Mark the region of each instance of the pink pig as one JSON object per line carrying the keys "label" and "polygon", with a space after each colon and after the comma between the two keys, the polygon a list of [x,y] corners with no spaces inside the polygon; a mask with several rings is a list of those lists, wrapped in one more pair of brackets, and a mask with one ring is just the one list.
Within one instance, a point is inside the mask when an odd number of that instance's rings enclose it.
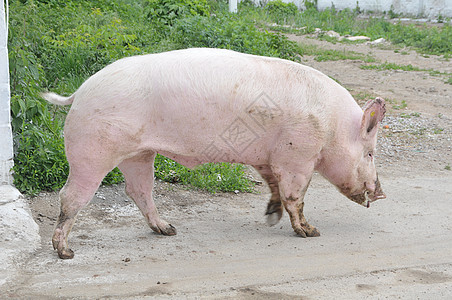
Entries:
{"label": "pink pig", "polygon": [[272,193],[266,212],[269,224],[274,225],[281,219],[284,207],[289,215],[293,229],[301,237],[319,236],[318,230],[307,222],[303,214],[304,196],[314,171],[318,171],[351,200],[368,207],[370,202],[386,197],[381,189],[374,163],[374,152],[379,124],[385,113],[385,102],[380,98],[368,101],[363,112],[347,90],[325,75],[311,68],[287,60],[243,54],[227,50],[200,48],[124,58],[104,68],[91,77],[69,98],[50,93],[43,94],[44,98],[57,105],[73,104],[67,116],[64,130],[66,153],[70,168],[68,180],[60,192],[61,210],[52,240],[60,258],[73,258],[74,254],[68,246],[68,236],[79,210],[89,203],[107,172],[118,166],[125,178],[127,194],[133,199],[154,231],[166,235],[176,235],[175,228],[160,218],[152,197],[154,181],[154,158],[158,152],[190,168],[208,162],[228,162],[248,164],[256,168],[269,185]]}

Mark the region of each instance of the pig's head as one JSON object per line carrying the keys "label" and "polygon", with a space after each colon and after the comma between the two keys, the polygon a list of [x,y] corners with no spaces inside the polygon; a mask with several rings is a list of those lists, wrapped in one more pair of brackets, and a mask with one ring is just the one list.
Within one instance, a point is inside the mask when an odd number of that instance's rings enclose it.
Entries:
{"label": "pig's head", "polygon": [[369,207],[370,203],[376,200],[385,198],[386,197],[381,188],[374,161],[374,155],[379,125],[385,114],[385,102],[380,97],[367,102],[363,109],[363,113],[360,122],[356,122],[351,126],[354,128],[345,129],[351,134],[338,135],[345,140],[336,141],[334,146],[329,153],[330,156],[320,170],[323,175],[339,188],[340,192],[353,201],[364,206]]}

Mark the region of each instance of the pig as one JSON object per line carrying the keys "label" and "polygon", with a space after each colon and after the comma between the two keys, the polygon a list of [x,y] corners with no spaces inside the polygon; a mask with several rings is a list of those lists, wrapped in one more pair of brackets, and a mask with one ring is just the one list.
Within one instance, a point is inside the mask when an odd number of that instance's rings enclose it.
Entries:
{"label": "pig", "polygon": [[107,66],[86,80],[73,95],[65,97],[49,92],[41,94],[43,98],[56,105],[72,105],[65,121],[64,133],[66,154],[70,169],[67,181],[59,194],[61,211],[51,240],[61,259],[72,259],[75,253],[68,247],[68,237],[78,212],[89,203],[107,173],[117,166],[124,175],[127,195],[133,199],[153,231],[165,235],[176,235],[176,228],[159,217],[152,195],[154,180],[154,158],[158,152],[190,168],[208,162],[227,162],[251,165],[261,174],[270,187],[271,195],[266,212],[268,225],[274,225],[281,219],[284,208],[288,213],[294,232],[301,237],[320,236],[318,229],[308,223],[303,213],[304,197],[313,173],[317,171],[339,189],[341,193],[353,201],[367,207],[372,202],[386,197],[381,188],[374,163],[374,155],[379,125],[385,113],[385,101],[381,98],[371,99],[362,110],[347,90],[321,72],[298,63],[281,59],[244,54],[224,49],[195,48],[123,58]]}

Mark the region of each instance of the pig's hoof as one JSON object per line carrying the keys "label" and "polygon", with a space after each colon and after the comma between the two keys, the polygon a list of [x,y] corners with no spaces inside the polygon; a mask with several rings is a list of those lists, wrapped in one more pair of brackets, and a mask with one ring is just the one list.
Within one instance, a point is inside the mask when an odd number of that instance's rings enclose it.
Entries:
{"label": "pig's hoof", "polygon": [[282,216],[283,213],[281,205],[281,202],[274,202],[270,201],[268,204],[266,213],[267,219],[267,223],[269,226],[273,226],[277,224],[280,220]]}
{"label": "pig's hoof", "polygon": [[280,220],[282,216],[282,211],[278,211],[280,212],[275,212],[270,214],[266,214],[267,216],[267,223],[269,226],[273,226],[277,224]]}
{"label": "pig's hoof", "polygon": [[298,236],[304,238],[308,237],[307,236],[306,233],[303,229],[299,228],[300,229],[296,229],[294,230],[297,235]]}
{"label": "pig's hoof", "polygon": [[298,236],[303,237],[301,238],[312,237],[316,237],[320,236],[320,232],[313,226],[307,225],[309,226],[305,226],[298,228],[296,228],[294,229]]}
{"label": "pig's hoof", "polygon": [[312,225],[310,229],[306,231],[306,235],[309,237],[316,237],[320,236],[320,232],[314,227]]}
{"label": "pig's hoof", "polygon": [[170,224],[169,224],[162,230],[162,234],[168,236],[176,235],[177,233],[177,231],[175,227]]}
{"label": "pig's hoof", "polygon": [[176,235],[177,233],[176,228],[170,224],[164,224],[166,225],[158,226],[152,226],[151,224],[151,229],[156,233],[168,236]]}
{"label": "pig's hoof", "polygon": [[72,259],[74,256],[74,252],[70,249],[61,249],[63,250],[58,250],[58,254],[59,258],[64,259]]}

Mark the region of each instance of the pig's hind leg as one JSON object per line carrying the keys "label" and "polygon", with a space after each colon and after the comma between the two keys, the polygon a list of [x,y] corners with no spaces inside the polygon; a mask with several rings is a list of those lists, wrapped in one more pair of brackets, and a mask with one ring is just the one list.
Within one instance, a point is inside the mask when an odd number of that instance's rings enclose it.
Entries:
{"label": "pig's hind leg", "polygon": [[[71,259],[74,257],[74,253],[68,246],[68,237],[79,211],[88,204],[94,195],[106,173],[100,172],[96,172],[93,170],[87,170],[82,167],[71,165],[68,179],[65,185],[61,190],[59,194],[60,202],[60,215],[59,215],[52,239],[53,248],[58,251],[58,254],[61,259]],[[89,171],[90,175],[89,178],[83,175]]]}
{"label": "pig's hind leg", "polygon": [[160,219],[158,212],[153,200],[152,193],[154,182],[154,161],[156,154],[155,152],[147,151],[125,160],[118,166],[124,176],[126,184],[126,192],[129,197],[132,198],[143,214],[152,230],[157,233],[165,235],[176,235],[176,229],[165,221]]}
{"label": "pig's hind leg", "polygon": [[271,191],[271,198],[268,203],[265,215],[267,216],[267,224],[271,226],[275,225],[279,222],[281,218],[283,213],[283,209],[280,196],[280,193],[277,180],[273,174],[270,167],[266,165],[253,166],[260,174],[267,183]]}

